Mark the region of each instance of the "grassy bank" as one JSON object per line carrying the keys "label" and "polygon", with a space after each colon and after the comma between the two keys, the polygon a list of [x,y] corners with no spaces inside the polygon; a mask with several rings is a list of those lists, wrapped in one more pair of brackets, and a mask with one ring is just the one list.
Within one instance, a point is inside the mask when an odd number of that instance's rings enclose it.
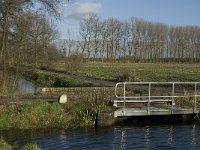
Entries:
{"label": "grassy bank", "polygon": [[[0,130],[19,129],[44,129],[48,128],[50,129],[54,128],[64,129],[82,127],[94,127],[95,125],[96,114],[106,111],[110,111],[111,109],[103,103],[99,104],[95,104],[90,102],[82,102],[74,104],[72,103],[63,104],[53,103],[49,103],[41,101],[35,102],[37,103],[19,105],[15,104],[8,104],[0,105]],[[34,144],[28,144],[20,148],[13,145],[8,144],[3,138],[0,138],[0,150],[39,150],[41,149]]]}
{"label": "grassy bank", "polygon": [[16,128],[21,129],[47,128],[71,128],[83,126],[94,126],[95,124],[95,119],[97,112],[105,111],[109,109],[104,103],[96,105],[97,104],[86,102],[82,102],[74,104],[66,103],[68,104],[61,104],[63,105],[56,103],[50,104],[46,102],[45,102],[40,101],[32,104],[25,104],[21,105],[13,104],[8,104],[0,105],[0,129],[12,129]]}

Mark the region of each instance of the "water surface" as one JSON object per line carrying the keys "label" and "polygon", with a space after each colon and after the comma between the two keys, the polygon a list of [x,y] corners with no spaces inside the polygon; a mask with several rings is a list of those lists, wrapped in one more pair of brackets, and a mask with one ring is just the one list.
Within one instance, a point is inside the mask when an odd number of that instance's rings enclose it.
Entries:
{"label": "water surface", "polygon": [[43,129],[39,130],[7,131],[0,131],[0,133],[9,143],[17,145],[20,147],[28,143],[37,143],[39,147],[48,150],[52,150],[79,149],[88,150],[97,149],[101,150],[103,149],[107,150],[114,149],[112,150],[139,149],[156,149],[160,150],[169,149],[175,149],[179,150],[187,149],[191,150],[196,149],[200,149],[200,131],[199,124],[176,124],[172,125],[155,125],[133,126],[118,126],[103,128],[99,128],[96,130],[92,128],[77,129],[69,130],[45,130]]}
{"label": "water surface", "polygon": [[41,90],[42,89],[32,84],[31,82],[24,79],[19,79],[18,83],[17,84],[17,91],[23,94],[32,93],[33,94]]}

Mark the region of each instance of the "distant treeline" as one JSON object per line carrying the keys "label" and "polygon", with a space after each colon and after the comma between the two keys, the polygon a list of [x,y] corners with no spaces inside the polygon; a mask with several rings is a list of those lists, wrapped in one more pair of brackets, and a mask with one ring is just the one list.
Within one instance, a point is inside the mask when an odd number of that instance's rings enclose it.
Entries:
{"label": "distant treeline", "polygon": [[123,21],[113,18],[102,20],[95,15],[94,15],[84,19],[80,23],[80,33],[81,41],[75,41],[70,38],[70,32],[68,35],[69,38],[64,42],[63,48],[65,55],[69,56],[74,51],[83,55],[87,58],[101,59],[110,60],[130,60],[134,62],[165,62],[167,63],[172,62],[176,62],[180,63],[184,62],[193,63],[200,61],[200,26],[179,26],[175,27],[166,25],[161,23],[155,23],[136,18],[132,18],[128,21]]}

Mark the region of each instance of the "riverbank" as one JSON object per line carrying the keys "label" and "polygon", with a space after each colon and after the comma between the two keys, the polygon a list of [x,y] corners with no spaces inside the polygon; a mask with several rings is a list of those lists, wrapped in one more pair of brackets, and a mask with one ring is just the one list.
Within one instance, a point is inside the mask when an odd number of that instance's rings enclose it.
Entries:
{"label": "riverbank", "polygon": [[106,111],[108,111],[113,108],[108,107],[105,103],[101,103],[97,104],[88,102],[82,102],[74,104],[72,103],[61,104],[57,103],[51,103],[45,102],[41,100],[41,101],[36,102],[31,104],[6,104],[0,105],[0,128],[1,130],[6,129],[24,129],[47,128],[61,128],[63,129],[80,127],[91,126],[95,126],[97,114]]}
{"label": "riverbank", "polygon": [[[14,103],[9,103],[0,105],[0,130],[14,130],[39,129],[65,129],[63,130],[84,127],[97,127],[97,120],[98,114],[103,113],[106,111],[111,111],[111,108],[104,103],[94,104],[96,103],[86,102],[72,103],[60,104],[56,102],[52,103],[47,102],[42,100],[32,103],[21,104],[17,103],[13,104]],[[21,148],[14,146],[16,145],[11,145],[4,140],[3,137],[0,137],[0,150],[14,150],[12,149],[19,150],[17,149],[24,150],[41,150],[36,144],[27,144]],[[101,119],[107,119],[101,117],[99,123],[98,121],[98,126],[103,126],[108,125],[108,123],[112,124],[110,120],[106,121]]]}
{"label": "riverbank", "polygon": [[0,139],[0,150],[43,150],[41,149],[35,144],[27,144],[22,147],[21,148],[14,145],[11,145],[5,141],[1,136]]}
{"label": "riverbank", "polygon": [[[86,102],[82,102],[74,104],[75,103],[60,104],[56,102],[54,103],[49,103],[42,100],[34,103],[22,104],[13,104],[9,103],[0,105],[0,130],[23,129],[48,129],[46,128],[53,129],[69,129],[81,127],[93,127],[97,126],[97,120],[98,113],[102,113],[105,111],[109,111],[112,109],[103,103],[97,104]],[[19,148],[9,144],[1,137],[0,144],[0,149],[5,150],[19,149]],[[27,144],[19,150],[41,150],[38,146],[34,144]],[[105,120],[101,120],[98,124],[105,126]],[[110,121],[107,122],[110,123]]]}

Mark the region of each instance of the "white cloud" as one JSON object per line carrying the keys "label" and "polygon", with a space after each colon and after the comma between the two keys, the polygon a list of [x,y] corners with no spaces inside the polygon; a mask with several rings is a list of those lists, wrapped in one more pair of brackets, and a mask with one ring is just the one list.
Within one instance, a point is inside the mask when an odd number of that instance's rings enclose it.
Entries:
{"label": "white cloud", "polygon": [[99,14],[97,13],[101,10],[102,6],[101,3],[97,2],[96,3],[94,2],[86,2],[84,3],[76,2],[72,4],[66,8],[65,7],[66,12],[65,10],[65,16],[70,19],[80,20],[81,19],[89,15],[90,14]]}

